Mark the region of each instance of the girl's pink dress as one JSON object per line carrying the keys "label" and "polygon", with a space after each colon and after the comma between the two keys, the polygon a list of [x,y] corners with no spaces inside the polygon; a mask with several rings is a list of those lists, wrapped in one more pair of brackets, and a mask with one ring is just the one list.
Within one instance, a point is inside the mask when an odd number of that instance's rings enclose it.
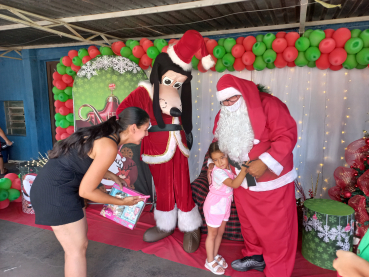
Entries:
{"label": "girl's pink dress", "polygon": [[229,170],[225,170],[218,168],[215,166],[212,172],[212,183],[209,188],[209,192],[206,198],[203,209],[204,214],[207,225],[215,228],[220,227],[223,221],[228,221],[230,215],[231,207],[231,203],[233,199],[233,188],[227,186],[223,184],[224,180],[229,178],[234,179],[235,175]]}

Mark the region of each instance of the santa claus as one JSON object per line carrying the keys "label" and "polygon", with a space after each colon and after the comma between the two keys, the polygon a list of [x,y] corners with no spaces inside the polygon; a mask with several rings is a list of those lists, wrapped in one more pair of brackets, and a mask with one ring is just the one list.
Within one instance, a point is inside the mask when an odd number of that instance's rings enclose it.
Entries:
{"label": "santa claus", "polygon": [[[147,230],[144,235],[144,242],[155,242],[172,234],[178,222],[178,228],[184,232],[183,247],[185,251],[190,253],[196,251],[200,242],[200,234],[199,227],[203,223],[197,207],[193,201],[189,175],[188,159],[190,150],[188,146],[192,143],[191,138],[192,123],[191,80],[191,60],[195,53],[200,50],[203,57],[202,62],[204,67],[208,69],[213,66],[214,62],[206,49],[203,37],[197,31],[191,30],[185,33],[178,43],[168,46],[168,53],[161,53],[156,57],[150,77],[150,82],[141,82],[137,88],[119,105],[116,114],[128,107],[134,106],[144,109],[149,115],[152,126],[149,130],[149,135],[142,140],[141,148],[142,160],[148,164],[153,177],[157,198],[154,214],[156,226]],[[181,87],[181,94],[178,93]]]}
{"label": "santa claus", "polygon": [[[293,163],[293,152],[297,139],[297,131],[296,122],[291,116],[286,105],[277,98],[267,93],[259,91],[257,86],[253,82],[225,74],[217,83],[217,98],[222,106],[216,117],[213,132],[221,151],[227,154],[235,172],[238,173],[243,162],[249,161],[248,176],[240,188],[234,190],[234,197],[244,239],[245,247],[242,251],[243,258],[233,261],[232,266],[235,270],[246,271],[253,269],[265,272],[266,276],[282,277],[291,275],[294,265],[298,234],[294,182],[297,176]],[[214,165],[210,159],[209,160],[209,175]]]}

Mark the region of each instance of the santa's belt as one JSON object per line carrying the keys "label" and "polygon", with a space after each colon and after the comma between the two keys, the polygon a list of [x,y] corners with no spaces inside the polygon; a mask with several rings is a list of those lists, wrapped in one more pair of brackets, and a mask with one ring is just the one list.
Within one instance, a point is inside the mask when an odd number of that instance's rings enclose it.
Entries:
{"label": "santa's belt", "polygon": [[178,124],[166,124],[164,128],[161,128],[157,125],[151,126],[148,131],[151,132],[169,131],[179,131],[183,130],[182,126]]}

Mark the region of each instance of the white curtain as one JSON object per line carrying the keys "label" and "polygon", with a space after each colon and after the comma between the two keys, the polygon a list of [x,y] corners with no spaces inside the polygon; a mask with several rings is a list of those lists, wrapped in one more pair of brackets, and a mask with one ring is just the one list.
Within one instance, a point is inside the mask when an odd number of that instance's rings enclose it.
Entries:
{"label": "white curtain", "polygon": [[[296,67],[288,68],[258,71],[252,71],[232,72],[233,75],[253,81],[257,84],[262,84],[268,87],[272,93],[287,105],[291,114],[296,121],[298,129],[298,141],[294,151],[294,161],[299,180],[307,195],[312,186],[313,179],[314,189],[319,174],[318,182],[317,197],[328,198],[328,189],[336,184],[332,175],[337,166],[345,166],[344,151],[348,144],[362,137],[365,129],[369,131],[368,117],[369,107],[369,69],[340,70],[335,72],[330,70],[320,70],[316,68]],[[219,103],[216,98],[216,84],[220,77],[230,72],[221,73],[213,72],[201,73],[193,71],[192,89],[193,105],[193,130],[194,142],[189,161],[191,181],[197,178],[200,172],[204,157],[213,138],[212,132],[214,119],[220,107]]]}

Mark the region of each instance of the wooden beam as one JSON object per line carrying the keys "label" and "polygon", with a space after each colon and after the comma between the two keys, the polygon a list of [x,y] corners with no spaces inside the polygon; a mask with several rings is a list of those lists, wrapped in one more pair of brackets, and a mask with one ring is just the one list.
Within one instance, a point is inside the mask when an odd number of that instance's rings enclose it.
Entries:
{"label": "wooden beam", "polygon": [[300,20],[299,33],[302,34],[305,32],[306,17],[307,11],[308,0],[300,0]]}

